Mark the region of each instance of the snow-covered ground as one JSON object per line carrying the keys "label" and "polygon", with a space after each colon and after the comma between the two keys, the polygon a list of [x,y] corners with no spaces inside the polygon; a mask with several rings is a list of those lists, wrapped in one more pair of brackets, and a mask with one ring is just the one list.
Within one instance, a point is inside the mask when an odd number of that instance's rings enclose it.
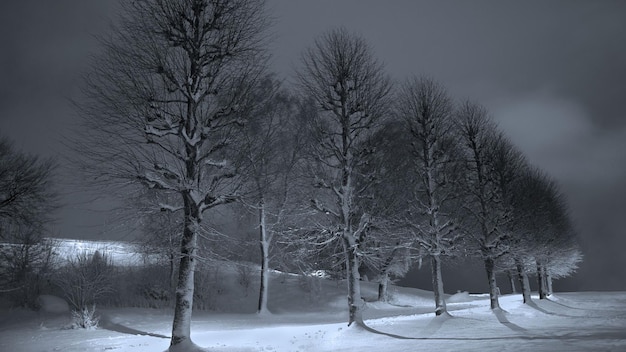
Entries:
{"label": "snow-covered ground", "polygon": [[[534,304],[522,305],[520,296],[501,296],[502,311],[492,312],[486,295],[457,294],[449,298],[448,306],[452,316],[435,317],[433,313],[432,293],[412,288],[392,287],[393,297],[392,304],[369,302],[365,313],[367,328],[346,326],[345,288],[343,283],[316,278],[309,278],[273,273],[269,307],[273,314],[260,316],[250,312],[256,299],[253,291],[245,298],[230,299],[228,295],[220,298],[220,312],[196,311],[193,318],[192,340],[205,351],[431,351],[626,351],[626,292],[601,292],[557,293],[548,300],[534,300]],[[129,308],[100,310],[101,324],[97,330],[66,330],[70,317],[59,302],[49,301],[40,312],[20,310],[2,311],[0,317],[0,351],[62,351],[66,352],[85,351],[164,351],[168,349],[172,315],[171,310]],[[362,283],[365,297],[374,298],[377,287],[371,283]]]}
{"label": "snow-covered ground", "polygon": [[47,238],[46,241],[52,245],[55,253],[62,259],[71,258],[84,253],[91,256],[95,252],[106,253],[111,260],[115,265],[132,266],[142,265],[154,260],[148,255],[142,254],[138,254],[136,245],[128,242],[120,241],[96,241],[60,238]]}

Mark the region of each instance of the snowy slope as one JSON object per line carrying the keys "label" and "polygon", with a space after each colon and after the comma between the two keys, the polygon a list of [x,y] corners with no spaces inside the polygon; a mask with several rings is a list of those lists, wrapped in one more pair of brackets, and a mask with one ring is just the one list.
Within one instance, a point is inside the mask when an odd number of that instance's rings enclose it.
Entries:
{"label": "snowy slope", "polygon": [[134,266],[143,265],[151,259],[143,254],[138,254],[136,246],[129,242],[117,241],[96,241],[72,239],[54,238],[56,239],[47,238],[46,241],[52,245],[55,253],[62,259],[75,257],[77,255],[85,253],[91,255],[95,252],[107,253],[115,265]]}
{"label": "snowy slope", "polygon": [[[273,314],[260,316],[253,313],[256,300],[255,286],[245,295],[226,294],[219,297],[219,312],[196,311],[193,318],[192,338],[202,351],[414,351],[418,350],[459,351],[626,351],[626,293],[559,293],[548,301],[535,299],[533,305],[523,305],[518,296],[505,296],[501,298],[502,311],[490,312],[488,298],[481,295],[457,294],[448,305],[452,317],[435,317],[433,313],[432,293],[410,288],[392,287],[393,299],[391,304],[368,302],[365,314],[367,329],[346,325],[345,283],[315,278],[307,278],[290,274],[272,273],[269,307]],[[129,351],[133,352],[164,351],[168,349],[172,315],[169,309],[101,309],[101,327],[96,330],[63,330],[68,321],[68,313],[42,312],[36,313],[22,310],[4,311],[0,317],[0,351],[68,351]],[[376,284],[363,282],[363,294],[368,301],[376,296]],[[235,277],[224,283],[226,291],[238,290]]]}

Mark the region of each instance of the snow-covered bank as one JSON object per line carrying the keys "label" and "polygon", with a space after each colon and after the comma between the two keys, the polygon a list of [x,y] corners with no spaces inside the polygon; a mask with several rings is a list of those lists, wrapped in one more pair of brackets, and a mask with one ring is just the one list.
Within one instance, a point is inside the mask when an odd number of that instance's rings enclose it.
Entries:
{"label": "snow-covered bank", "polygon": [[[347,327],[345,322],[347,317],[342,301],[343,287],[333,282],[323,281],[324,295],[315,300],[305,298],[295,278],[290,282],[284,283],[270,296],[274,314],[264,315],[199,311],[193,313],[192,340],[205,351],[348,351],[360,350],[411,351],[422,350],[455,351],[620,351],[626,350],[626,292],[558,293],[548,301],[535,299],[532,305],[523,305],[519,296],[508,295],[501,297],[502,311],[490,312],[488,298],[472,295],[449,305],[452,317],[433,315],[432,293],[409,288],[395,287],[394,303],[369,303],[364,317],[371,332],[356,326]],[[0,350],[17,352],[52,351],[127,351],[142,352],[164,351],[168,349],[172,312],[167,309],[101,309],[101,327],[96,330],[63,330],[68,321],[67,314],[51,312],[5,311],[0,319]],[[373,294],[376,286],[364,282],[364,294]]]}
{"label": "snow-covered bank", "polygon": [[71,258],[81,254],[93,255],[97,250],[101,253],[106,253],[114,265],[132,266],[143,265],[155,259],[139,252],[137,246],[129,242],[119,241],[98,241],[58,238],[46,238],[45,242],[49,244],[53,247],[53,251],[62,259]]}
{"label": "snow-covered bank", "polygon": [[[192,339],[201,351],[343,351],[365,350],[390,352],[425,350],[448,351],[598,351],[626,351],[626,292],[596,292],[558,293],[547,300],[534,299],[532,304],[522,304],[520,295],[505,295],[500,298],[502,309],[494,312],[489,309],[489,295],[462,292],[447,297],[450,316],[434,317],[433,292],[411,288],[390,286],[390,303],[375,302],[377,287],[376,283],[362,282],[362,294],[368,303],[364,314],[366,328],[355,326],[347,327],[347,309],[345,282],[272,271],[270,284],[269,307],[273,314],[255,315],[258,281],[258,265],[221,263],[215,281],[220,286],[209,293],[204,285],[200,292],[211,295],[213,311],[194,311],[192,327]],[[125,308],[99,308],[100,326],[97,330],[69,330],[70,316],[66,303],[52,296],[42,296],[40,300],[42,308],[37,312],[22,310],[0,310],[0,351],[30,352],[51,351],[128,351],[132,352],[163,351],[168,350],[173,311],[167,309]],[[115,263],[125,265],[140,265],[132,246],[107,242],[66,240],[56,243],[62,257],[85,251],[89,253],[100,250],[111,254]],[[245,288],[239,283],[238,270],[242,265],[248,265],[252,279]]]}

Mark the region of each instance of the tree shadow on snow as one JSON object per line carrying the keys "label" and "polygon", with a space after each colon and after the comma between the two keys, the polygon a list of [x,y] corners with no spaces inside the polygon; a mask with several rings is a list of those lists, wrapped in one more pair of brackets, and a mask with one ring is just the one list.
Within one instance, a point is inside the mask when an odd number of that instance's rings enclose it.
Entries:
{"label": "tree shadow on snow", "polygon": [[529,331],[509,321],[504,310],[497,308],[492,310],[492,311],[497,318],[499,322],[508,328],[515,332],[525,334]]}
{"label": "tree shadow on snow", "polygon": [[552,312],[549,311],[538,306],[534,301],[530,300],[531,301],[526,302],[526,305],[534,309],[546,314],[551,315],[559,315],[559,314]]}
{"label": "tree shadow on snow", "polygon": [[100,322],[99,327],[108,330],[126,334],[135,335],[149,336],[168,339],[171,337],[165,335],[147,332],[127,327],[118,323],[113,323],[107,316],[102,316]]}
{"label": "tree shadow on snow", "polygon": [[430,336],[437,332],[448,319],[453,318],[447,311],[444,315],[439,316],[435,317],[429,322],[425,328],[421,329],[422,334],[427,336],[417,337],[408,337],[385,332],[375,329],[367,325],[361,318],[356,321],[357,326],[358,326],[369,332],[373,333],[387,336],[398,339],[421,340],[426,339],[430,339],[429,335]]}
{"label": "tree shadow on snow", "polygon": [[[552,312],[541,307],[535,302],[531,300],[525,304],[528,306],[545,314],[556,316],[566,317],[573,318],[578,318],[583,316],[581,315],[573,315],[560,313]],[[579,309],[577,308],[573,308],[562,305],[562,306],[573,309]],[[549,300],[547,300],[548,302],[555,303],[557,303]]]}
{"label": "tree shadow on snow", "polygon": [[[517,339],[528,340],[578,340],[583,341],[606,340],[618,340],[626,338],[626,331],[618,328],[610,328],[592,332],[587,334],[582,331],[571,332],[564,334],[542,334],[538,335],[528,334],[527,330],[511,322],[506,318],[505,311],[499,310],[494,312],[500,323],[508,327],[512,330],[518,333],[524,333],[510,336],[463,337],[456,337],[452,336],[446,337],[415,337],[403,336],[385,332],[367,326],[363,320],[358,320],[354,323],[360,328],[369,332],[397,339],[410,340],[417,340],[468,341],[488,341]],[[429,325],[431,329],[438,326],[435,331],[447,320],[454,317],[451,316],[434,318]]]}

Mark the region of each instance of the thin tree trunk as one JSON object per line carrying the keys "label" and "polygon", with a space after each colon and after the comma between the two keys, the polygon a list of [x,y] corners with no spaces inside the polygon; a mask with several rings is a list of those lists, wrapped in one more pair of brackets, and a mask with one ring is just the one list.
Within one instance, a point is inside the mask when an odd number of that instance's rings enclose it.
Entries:
{"label": "thin tree trunk", "polygon": [[384,302],[388,302],[388,290],[389,274],[385,271],[381,276],[378,288],[378,301]]}
{"label": "thin tree trunk", "polygon": [[269,286],[268,268],[269,264],[269,241],[266,230],[266,223],[265,204],[263,199],[261,199],[259,209],[260,231],[261,266],[261,273],[259,297],[257,313],[264,313],[268,311],[267,307]]}
{"label": "thin tree trunk", "polygon": [[170,252],[169,257],[169,284],[170,282],[169,288],[171,289],[176,286],[175,285],[175,256],[173,252]]}
{"label": "thin tree trunk", "polygon": [[437,255],[432,255],[431,258],[432,280],[434,294],[436,307],[435,312],[437,316],[441,315],[446,312],[446,307],[444,295],[442,275],[441,266],[441,258]]}
{"label": "thin tree trunk", "polygon": [[346,251],[346,268],[347,272],[348,294],[349,318],[348,327],[354,322],[362,322],[362,310],[363,302],[361,296],[360,287],[359,260],[356,251],[356,245],[353,240],[346,236],[344,236],[343,241],[344,247],[344,251]]}
{"label": "thin tree trunk", "polygon": [[174,317],[172,331],[171,346],[177,345],[187,341],[191,342],[190,333],[191,319],[193,306],[194,284],[194,275],[196,264],[195,258],[197,247],[197,227],[200,220],[198,207],[190,197],[184,196],[185,208],[185,214],[183,235],[181,241],[181,254],[175,304]]}
{"label": "thin tree trunk", "polygon": [[527,303],[531,301],[531,293],[529,280],[524,268],[523,263],[519,259],[515,259],[518,277],[521,286],[523,298],[523,303]]}
{"label": "thin tree trunk", "polygon": [[545,297],[543,298],[548,298],[548,270],[547,270],[545,265],[541,265],[541,271],[543,274],[543,292]]}
{"label": "thin tree trunk", "polygon": [[538,283],[539,299],[543,299],[547,298],[545,284],[546,282],[544,276],[544,271],[542,266],[540,262],[538,260],[537,263],[537,279]]}
{"label": "thin tree trunk", "polygon": [[552,295],[553,291],[552,281],[552,277],[550,274],[546,273],[547,290],[547,294],[548,296]]}
{"label": "thin tree trunk", "polygon": [[516,294],[517,292],[515,284],[515,278],[513,273],[511,272],[513,271],[508,270],[507,272],[507,276],[509,280],[511,292],[512,294]]}
{"label": "thin tree trunk", "polygon": [[495,262],[493,258],[487,257],[484,261],[487,276],[489,284],[490,305],[491,309],[500,308],[498,298],[498,290],[495,273]]}
{"label": "thin tree trunk", "polygon": [[[389,274],[388,270],[398,250],[397,246],[392,251],[385,261],[385,262],[381,270],[381,277],[379,285],[378,298],[379,301],[387,302],[389,297],[388,296],[388,292]],[[421,261],[421,256],[420,259]]]}

